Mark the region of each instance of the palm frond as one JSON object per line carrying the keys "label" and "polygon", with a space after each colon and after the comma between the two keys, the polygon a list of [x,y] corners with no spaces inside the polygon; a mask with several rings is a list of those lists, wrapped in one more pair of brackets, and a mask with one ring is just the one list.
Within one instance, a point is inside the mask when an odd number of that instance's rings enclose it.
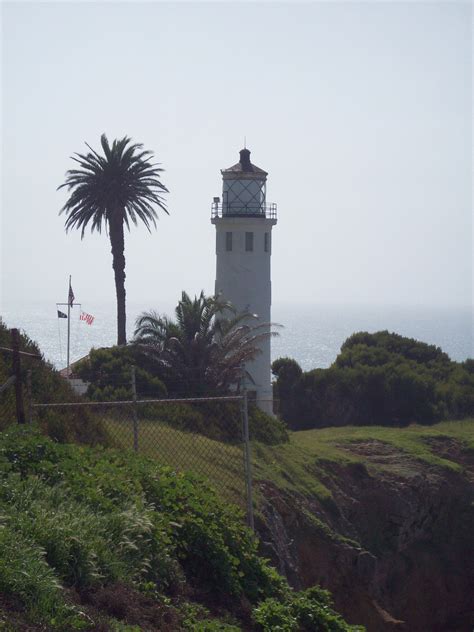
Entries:
{"label": "palm frond", "polygon": [[80,229],[82,238],[87,228],[100,233],[104,225],[106,229],[117,213],[127,228],[142,222],[149,232],[156,225],[157,209],[168,214],[164,196],[169,191],[160,178],[164,170],[159,164],[151,162],[153,154],[150,150],[143,150],[143,144],[133,143],[128,136],[114,140],[111,146],[106,135],[102,134],[100,141],[103,154],[95,150],[87,143],[88,153],[76,153],[71,157],[79,167],[67,171],[65,180],[57,189],[66,188],[71,194],[59,212],[67,216],[65,224],[66,231],[73,229]]}
{"label": "palm frond", "polygon": [[260,323],[255,315],[246,312],[238,314],[234,307],[219,295],[206,297],[203,291],[192,299],[186,292],[182,292],[181,298],[175,310],[175,320],[167,319],[152,311],[145,312],[137,319],[134,342],[155,352],[157,362],[171,370],[179,383],[192,391],[205,392],[224,392],[237,384],[242,375],[242,366],[254,360],[261,351],[261,344],[264,340],[279,334],[272,330],[273,323]]}

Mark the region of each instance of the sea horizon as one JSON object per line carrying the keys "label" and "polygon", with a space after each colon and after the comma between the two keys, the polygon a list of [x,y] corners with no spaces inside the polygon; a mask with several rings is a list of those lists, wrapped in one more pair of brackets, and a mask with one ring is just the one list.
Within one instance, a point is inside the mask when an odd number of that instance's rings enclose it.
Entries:
{"label": "sea horizon", "polygon": [[[326,368],[334,362],[344,341],[352,334],[358,331],[372,332],[386,330],[440,347],[454,360],[461,361],[474,356],[473,323],[473,309],[469,306],[450,307],[440,306],[337,304],[303,304],[275,303],[272,308],[272,322],[283,326],[276,329],[280,334],[272,340],[272,361],[279,357],[292,357],[306,370],[317,368]],[[21,329],[38,344],[46,359],[59,369],[66,366],[67,320],[57,318],[56,304],[44,300],[39,302],[23,301],[3,303],[0,315],[7,326]],[[112,346],[116,341],[116,306],[114,301],[95,302],[71,309],[71,363],[84,356],[93,348]],[[129,301],[127,307],[127,338],[132,339],[136,316],[151,307],[144,301]],[[170,302],[164,302],[157,311],[162,314],[173,315],[174,305]],[[81,310],[94,315],[94,323],[90,325],[78,319]]]}

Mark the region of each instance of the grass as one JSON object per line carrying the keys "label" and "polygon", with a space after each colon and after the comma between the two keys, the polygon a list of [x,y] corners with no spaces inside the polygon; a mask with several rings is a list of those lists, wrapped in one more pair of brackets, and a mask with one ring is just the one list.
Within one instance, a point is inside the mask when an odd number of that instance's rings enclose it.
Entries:
{"label": "grass", "polygon": [[[281,488],[306,495],[314,495],[322,501],[329,499],[330,493],[319,478],[324,476],[325,465],[332,462],[340,464],[361,463],[374,470],[388,468],[406,473],[407,465],[407,458],[396,459],[397,450],[401,457],[408,457],[415,461],[456,471],[462,470],[462,466],[457,462],[436,454],[429,440],[436,439],[453,439],[462,443],[466,450],[474,450],[474,419],[461,421],[443,422],[433,426],[414,425],[404,428],[388,428],[383,426],[326,428],[291,433],[289,444],[278,446],[264,446],[257,443],[254,447],[254,470],[256,478],[271,481]],[[374,462],[356,450],[359,444],[381,442],[396,451],[389,462]]]}
{"label": "grass", "polygon": [[453,439],[462,443],[467,450],[474,450],[474,420],[457,421],[444,422],[431,426],[412,425],[405,428],[391,428],[379,426],[327,428],[319,430],[304,431],[292,434],[292,442],[314,458],[320,461],[327,460],[332,461],[347,462],[352,461],[367,462],[363,457],[350,450],[357,444],[378,441],[398,450],[402,453],[424,463],[459,471],[461,467],[457,462],[438,456],[433,450],[430,439]]}
{"label": "grass", "polygon": [[[331,493],[324,483],[326,465],[331,462],[339,464],[362,463],[374,470],[392,469],[407,474],[410,470],[410,460],[459,472],[463,467],[455,461],[435,453],[430,440],[447,438],[459,441],[468,449],[474,449],[474,420],[444,422],[431,426],[412,425],[405,428],[390,428],[382,426],[325,428],[290,433],[290,442],[274,446],[252,442],[252,460],[253,474],[255,481],[269,481],[279,488],[290,492],[316,497],[323,502],[331,499]],[[139,452],[179,470],[190,470],[208,479],[224,498],[244,507],[244,475],[243,454],[241,446],[231,445],[210,439],[198,434],[178,430],[158,421],[140,421]],[[130,422],[118,421],[110,418],[106,422],[107,429],[118,447],[133,448],[133,430]],[[390,458],[377,460],[367,458],[358,448],[362,444],[369,444],[375,441],[390,447]],[[257,505],[259,500],[258,485],[255,493]],[[403,457],[410,457],[397,459],[397,452]]]}
{"label": "grass", "polygon": [[[245,507],[244,493],[245,489],[243,451],[242,446],[223,443],[206,437],[200,434],[178,430],[161,421],[139,420],[139,453],[157,460],[161,464],[171,467],[179,471],[191,471],[207,479],[224,499]],[[119,420],[109,417],[104,420],[105,427],[115,446],[122,449],[133,449],[134,441],[133,426],[130,421]]]}
{"label": "grass", "polygon": [[315,496],[324,501],[331,497],[331,493],[321,481],[322,475],[322,470],[320,465],[305,447],[298,445],[297,433],[292,433],[288,444],[277,446],[268,446],[257,443],[253,443],[253,471],[254,479],[258,481],[269,481],[279,488],[291,492],[297,492],[307,496]]}

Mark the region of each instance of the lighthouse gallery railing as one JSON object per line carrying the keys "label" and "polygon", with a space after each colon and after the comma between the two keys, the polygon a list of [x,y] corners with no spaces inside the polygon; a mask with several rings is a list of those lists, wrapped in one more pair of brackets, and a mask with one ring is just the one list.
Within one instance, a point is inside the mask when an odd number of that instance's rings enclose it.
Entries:
{"label": "lighthouse gallery railing", "polygon": [[249,204],[244,206],[240,203],[222,203],[214,202],[211,207],[211,218],[234,217],[240,217],[242,216],[269,219],[277,219],[277,206],[275,202],[269,205]]}

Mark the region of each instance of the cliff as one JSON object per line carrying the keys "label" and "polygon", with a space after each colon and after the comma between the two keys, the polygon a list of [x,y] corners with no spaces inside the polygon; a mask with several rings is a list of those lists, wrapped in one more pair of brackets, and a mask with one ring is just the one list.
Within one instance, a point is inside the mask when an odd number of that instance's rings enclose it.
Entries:
{"label": "cliff", "polygon": [[297,589],[318,583],[332,592],[338,609],[349,622],[364,624],[369,632],[399,631],[408,632],[469,632],[474,624],[474,440],[474,421],[444,423],[429,428],[414,426],[405,429],[369,428],[340,428],[293,433],[290,446],[273,449],[255,448],[259,514],[257,522],[264,552]]}

